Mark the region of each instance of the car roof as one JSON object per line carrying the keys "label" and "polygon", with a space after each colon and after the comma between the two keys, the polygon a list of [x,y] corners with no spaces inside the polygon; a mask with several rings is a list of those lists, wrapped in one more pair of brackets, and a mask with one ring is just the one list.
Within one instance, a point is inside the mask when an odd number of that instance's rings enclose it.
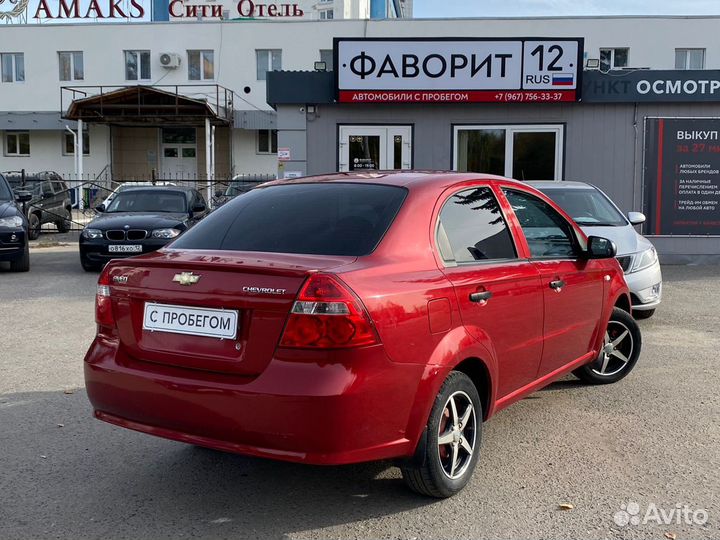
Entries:
{"label": "car roof", "polygon": [[566,189],[597,189],[592,184],[576,181],[527,181],[526,183],[540,190],[545,189],[555,189],[559,188]]}
{"label": "car roof", "polygon": [[165,185],[161,186],[151,185],[130,185],[125,187],[121,186],[123,192],[130,191],[139,191],[162,192],[176,192],[187,193],[192,191],[196,188],[185,186],[173,186]]}
{"label": "car roof", "polygon": [[378,184],[410,188],[414,189],[430,187],[442,188],[451,186],[462,181],[486,181],[490,182],[499,181],[522,185],[527,183],[495,175],[481,173],[445,171],[419,170],[415,171],[379,171],[338,173],[271,181],[261,185],[260,188],[278,185],[317,183],[359,183]]}

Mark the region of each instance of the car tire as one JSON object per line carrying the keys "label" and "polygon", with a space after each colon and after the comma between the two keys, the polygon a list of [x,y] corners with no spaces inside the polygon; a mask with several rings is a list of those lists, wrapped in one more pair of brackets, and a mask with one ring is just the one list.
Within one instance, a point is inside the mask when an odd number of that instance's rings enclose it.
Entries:
{"label": "car tire", "polygon": [[30,262],[29,245],[26,243],[24,251],[22,256],[14,261],[10,261],[10,270],[13,272],[26,272],[30,270]]}
{"label": "car tire", "polygon": [[41,222],[40,218],[37,213],[33,213],[28,216],[29,225],[28,230],[28,236],[30,240],[36,240],[40,236],[41,226]]}
{"label": "car tire", "polygon": [[82,255],[80,258],[82,268],[87,272],[97,272],[101,269],[101,265],[96,264],[89,261],[84,257]]}
{"label": "car tire", "polygon": [[70,231],[71,225],[71,219],[72,215],[70,210],[67,210],[68,214],[68,218],[60,220],[55,222],[57,228],[59,233],[66,233]]}
{"label": "car tire", "polygon": [[637,320],[645,320],[650,318],[654,315],[656,310],[654,309],[650,309],[652,310],[634,310],[633,313],[633,317]]}
{"label": "car tire", "polygon": [[436,398],[428,421],[427,428],[417,450],[413,461],[401,466],[403,478],[410,489],[422,495],[438,498],[447,498],[461,491],[470,480],[478,460],[481,440],[483,414],[481,402],[476,387],[468,376],[460,372],[451,372],[443,384]]}
{"label": "car tire", "polygon": [[639,357],[642,344],[642,337],[638,326],[634,318],[627,312],[619,308],[614,308],[606,330],[603,348],[595,361],[578,369],[573,372],[579,379],[588,384],[609,384],[617,382],[627,376],[633,369]]}

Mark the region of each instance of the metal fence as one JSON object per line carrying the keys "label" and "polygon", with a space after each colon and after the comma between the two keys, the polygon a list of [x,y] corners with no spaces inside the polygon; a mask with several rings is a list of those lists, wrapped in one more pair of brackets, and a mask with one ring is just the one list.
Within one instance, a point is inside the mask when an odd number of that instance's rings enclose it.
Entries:
{"label": "metal fence", "polygon": [[35,232],[31,231],[31,238],[36,237],[40,234],[64,233],[82,230],[97,214],[97,208],[103,204],[123,186],[182,186],[195,188],[204,196],[210,209],[216,209],[234,197],[248,191],[259,184],[276,179],[274,175],[262,174],[235,175],[231,177],[214,178],[210,180],[200,175],[179,174],[175,175],[136,175],[124,178],[118,178],[107,173],[78,177],[74,175],[64,175],[49,171],[34,173],[22,171],[9,171],[1,173],[10,181],[14,191],[30,191],[33,196],[30,202],[24,204],[24,210],[31,223],[31,229],[37,225]]}

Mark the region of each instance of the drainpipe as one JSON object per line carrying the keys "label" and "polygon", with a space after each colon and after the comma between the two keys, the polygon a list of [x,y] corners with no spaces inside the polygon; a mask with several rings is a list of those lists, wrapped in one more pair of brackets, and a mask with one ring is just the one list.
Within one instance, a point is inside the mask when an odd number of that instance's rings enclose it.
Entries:
{"label": "drainpipe", "polygon": [[83,185],[82,179],[83,173],[83,123],[82,119],[77,120],[78,130],[75,138],[77,165],[77,171],[79,183],[78,191],[79,190],[78,208],[80,211],[84,210]]}
{"label": "drainpipe", "polygon": [[216,171],[215,170],[215,152],[216,148],[215,141],[215,134],[216,126],[211,126],[211,138],[212,142],[211,147],[211,171],[212,183],[209,194],[209,200],[212,201],[214,197],[214,184]]}
{"label": "drainpipe", "polygon": [[205,118],[205,153],[206,169],[207,191],[208,204],[212,207],[212,199],[211,195],[212,183],[212,145],[211,136],[212,138],[212,132],[209,118]]}
{"label": "drainpipe", "polygon": [[[71,129],[68,125],[65,125],[66,130],[72,134],[74,141],[74,165],[75,179],[77,183],[79,176],[78,175],[78,136],[76,132]],[[79,194],[76,183],[75,191],[76,189],[76,196],[78,203],[78,207],[80,207],[80,198]]]}

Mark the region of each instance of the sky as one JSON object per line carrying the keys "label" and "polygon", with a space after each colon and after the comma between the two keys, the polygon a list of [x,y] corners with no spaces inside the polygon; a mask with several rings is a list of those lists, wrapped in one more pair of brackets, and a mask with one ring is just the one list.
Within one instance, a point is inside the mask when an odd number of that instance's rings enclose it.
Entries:
{"label": "sky", "polygon": [[601,15],[720,15],[720,0],[414,0],[414,17],[463,17],[508,16]]}

